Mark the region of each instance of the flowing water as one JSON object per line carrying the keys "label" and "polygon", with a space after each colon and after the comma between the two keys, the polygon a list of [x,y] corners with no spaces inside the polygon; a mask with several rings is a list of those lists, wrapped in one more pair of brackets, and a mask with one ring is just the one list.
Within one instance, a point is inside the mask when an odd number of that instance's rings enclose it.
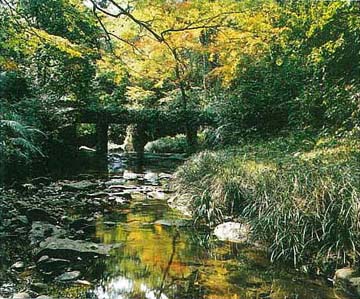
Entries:
{"label": "flowing water", "polygon": [[[294,270],[290,267],[270,264],[265,251],[253,247],[234,243],[217,241],[206,228],[199,229],[188,225],[187,219],[177,212],[168,207],[166,199],[170,194],[166,193],[168,181],[166,178],[159,180],[160,184],[144,185],[144,179],[127,181],[133,197],[130,204],[98,219],[95,233],[92,237],[94,241],[109,244],[122,244],[119,248],[113,250],[109,257],[96,260],[94,264],[82,270],[85,279],[92,284],[59,284],[49,281],[51,288],[50,294],[57,298],[139,299],[204,298],[212,299],[269,298],[307,298],[311,299],[334,298],[346,298],[320,278],[310,278]],[[162,163],[136,170],[153,178],[165,173],[171,173],[174,169],[174,160],[161,158]],[[113,155],[109,166],[110,178],[120,179],[124,174],[124,163]],[[141,188],[151,188],[159,193],[163,199],[156,199],[148,193],[140,192]]]}

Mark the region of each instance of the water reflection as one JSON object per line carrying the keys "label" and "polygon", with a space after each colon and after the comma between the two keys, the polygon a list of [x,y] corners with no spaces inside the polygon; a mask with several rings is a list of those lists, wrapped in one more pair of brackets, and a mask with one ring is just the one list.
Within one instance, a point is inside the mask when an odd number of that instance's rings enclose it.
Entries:
{"label": "water reflection", "polygon": [[[224,243],[213,240],[206,231],[200,232],[190,228],[178,227],[168,227],[153,223],[159,219],[171,219],[179,216],[168,210],[166,205],[153,200],[151,204],[142,209],[130,208],[124,221],[113,228],[107,228],[103,220],[98,222],[96,235],[99,241],[106,243],[121,243],[125,246],[114,252],[106,262],[106,279],[102,280],[94,292],[99,299],[138,298],[152,298],[156,299],[179,298],[206,298],[210,299],[227,298],[231,299],[254,298],[346,298],[337,296],[332,289],[317,281],[308,281],[298,273],[292,273],[275,269],[269,262],[264,252],[238,244]],[[134,207],[139,207],[139,203],[133,203]]]}
{"label": "water reflection", "polygon": [[[152,198],[140,192],[132,193],[133,197],[130,205],[119,209],[117,213],[113,213],[97,220],[95,241],[109,244],[122,243],[122,247],[113,251],[111,256],[88,269],[88,279],[92,280],[93,286],[84,290],[67,285],[61,295],[68,298],[105,299],[171,299],[175,298],[204,299],[245,299],[249,298],[293,299],[297,298],[328,299],[346,299],[344,295],[338,294],[320,280],[310,279],[294,271],[269,264],[266,253],[258,249],[238,244],[215,241],[208,231],[182,226],[171,226],[171,220],[182,218],[179,214],[169,209],[165,201]],[[163,171],[171,169],[171,164],[164,163],[161,168],[141,169],[142,173],[141,180],[131,180],[132,185],[143,184],[145,176],[154,177]],[[119,180],[127,170],[133,170],[115,158],[109,168],[115,180]],[[165,188],[150,183],[151,188]],[[109,222],[116,224],[110,226]]]}

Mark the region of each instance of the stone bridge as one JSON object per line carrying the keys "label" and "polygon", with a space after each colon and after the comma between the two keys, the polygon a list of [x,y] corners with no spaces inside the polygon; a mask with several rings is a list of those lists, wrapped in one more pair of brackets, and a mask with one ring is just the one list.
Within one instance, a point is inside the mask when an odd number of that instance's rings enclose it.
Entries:
{"label": "stone bridge", "polygon": [[191,149],[197,146],[197,131],[202,126],[210,126],[214,124],[214,117],[210,112],[201,110],[190,110],[178,109],[174,110],[144,109],[139,110],[131,109],[105,109],[99,110],[83,109],[78,114],[77,123],[90,123],[96,125],[96,150],[99,155],[105,155],[108,151],[108,132],[109,124],[123,124],[127,125],[127,138],[131,139],[132,149],[142,156],[146,143],[159,138],[167,136],[174,136],[180,133],[186,134],[188,143]]}

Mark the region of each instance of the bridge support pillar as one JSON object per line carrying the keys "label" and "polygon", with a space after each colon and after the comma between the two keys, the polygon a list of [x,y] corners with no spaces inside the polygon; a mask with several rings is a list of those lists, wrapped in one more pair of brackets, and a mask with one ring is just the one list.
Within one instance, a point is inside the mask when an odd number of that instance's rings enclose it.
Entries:
{"label": "bridge support pillar", "polygon": [[108,131],[109,125],[105,120],[101,119],[100,118],[96,124],[96,150],[98,155],[101,156],[106,156],[108,152]]}
{"label": "bridge support pillar", "polygon": [[137,153],[137,156],[140,161],[143,159],[144,155],[144,148],[148,140],[148,138],[146,134],[144,126],[140,124],[132,124],[127,127],[127,135],[124,142],[125,146],[125,151],[133,151]]}

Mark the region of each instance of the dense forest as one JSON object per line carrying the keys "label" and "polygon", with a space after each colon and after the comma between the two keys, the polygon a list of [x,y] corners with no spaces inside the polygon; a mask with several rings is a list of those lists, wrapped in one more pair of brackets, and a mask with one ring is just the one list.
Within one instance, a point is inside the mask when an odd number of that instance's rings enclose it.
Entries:
{"label": "dense forest", "polygon": [[[32,177],[48,175],[55,169],[65,169],[78,158],[80,144],[93,148],[100,133],[96,123],[83,123],[78,119],[81,112],[131,113],[133,121],[109,124],[105,131],[112,143],[138,142],[145,151],[187,153],[188,160],[175,171],[173,205],[185,206],[196,224],[214,227],[228,219],[239,219],[250,225],[253,239],[266,245],[271,261],[287,262],[296,268],[311,273],[333,273],[337,269],[347,266],[357,267],[359,262],[360,232],[360,1],[234,0],[84,0],[0,0],[0,185],[13,186]],[[168,132],[164,128],[182,126],[184,130]],[[134,143],[129,149],[138,150]],[[207,120],[202,122],[199,115]]]}

